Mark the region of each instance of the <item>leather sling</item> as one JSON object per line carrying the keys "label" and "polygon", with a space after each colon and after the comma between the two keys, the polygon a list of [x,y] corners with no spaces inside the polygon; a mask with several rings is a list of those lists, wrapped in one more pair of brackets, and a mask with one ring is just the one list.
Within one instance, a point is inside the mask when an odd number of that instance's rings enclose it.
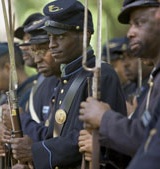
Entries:
{"label": "leather sling", "polygon": [[[74,98],[77,92],[77,91],[81,85],[82,83],[86,78],[86,71],[82,71],[74,80],[71,85],[69,89],[68,90],[68,91],[65,96],[59,109],[63,109],[66,113],[66,117],[68,113]],[[54,125],[54,132],[53,130],[54,137],[56,137],[60,135],[62,131],[63,127],[65,123],[65,122],[62,124],[58,124],[55,120]],[[66,119],[67,121],[67,118]]]}

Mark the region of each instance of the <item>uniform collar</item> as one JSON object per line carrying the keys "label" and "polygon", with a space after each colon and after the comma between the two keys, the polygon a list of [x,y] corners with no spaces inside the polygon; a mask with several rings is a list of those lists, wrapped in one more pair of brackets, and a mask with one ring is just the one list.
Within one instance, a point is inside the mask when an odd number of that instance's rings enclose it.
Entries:
{"label": "uniform collar", "polygon": [[[76,73],[80,71],[82,68],[83,70],[82,63],[82,56],[79,57],[71,62],[72,63],[66,64],[61,64],[61,70],[62,74],[61,72],[61,77],[66,77],[71,76],[71,75]],[[93,54],[94,54],[93,50],[90,48],[87,53],[87,62],[91,63],[90,62],[91,58],[93,58]]]}

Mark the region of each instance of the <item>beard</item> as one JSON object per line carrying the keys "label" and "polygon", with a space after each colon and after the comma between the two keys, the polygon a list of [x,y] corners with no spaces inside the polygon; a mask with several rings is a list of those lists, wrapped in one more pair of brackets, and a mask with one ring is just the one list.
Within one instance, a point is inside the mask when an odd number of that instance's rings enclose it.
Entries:
{"label": "beard", "polygon": [[130,55],[131,55],[138,58],[146,58],[147,57],[146,50],[146,46],[145,48],[146,44],[145,46],[142,42],[140,42],[136,43],[136,46],[134,47],[131,45],[128,46],[128,48]]}

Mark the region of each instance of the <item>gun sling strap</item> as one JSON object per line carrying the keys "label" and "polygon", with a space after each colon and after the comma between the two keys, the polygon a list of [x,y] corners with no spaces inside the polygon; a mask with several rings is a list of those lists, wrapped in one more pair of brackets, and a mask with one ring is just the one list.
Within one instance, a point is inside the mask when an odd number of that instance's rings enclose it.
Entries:
{"label": "gun sling strap", "polygon": [[34,108],[34,95],[37,91],[37,90],[41,84],[42,84],[45,79],[45,77],[41,75],[40,75],[37,80],[37,83],[33,86],[32,87],[29,99],[29,109],[32,119],[36,121],[38,123],[40,123],[40,121],[39,117],[38,117],[36,112]]}
{"label": "gun sling strap", "polygon": [[66,94],[59,109],[56,111],[55,116],[54,128],[53,135],[55,137],[59,136],[61,134],[62,130],[63,127],[67,118],[67,115],[68,113],[74,98],[77,92],[77,91],[81,85],[82,83],[86,78],[86,71],[82,71],[74,80],[71,85]]}

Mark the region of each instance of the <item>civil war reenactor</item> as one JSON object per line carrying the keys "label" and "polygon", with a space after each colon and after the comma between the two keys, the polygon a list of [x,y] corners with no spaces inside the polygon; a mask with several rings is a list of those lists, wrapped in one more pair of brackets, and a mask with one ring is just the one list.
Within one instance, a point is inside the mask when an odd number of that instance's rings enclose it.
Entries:
{"label": "civil war reenactor", "polygon": [[24,45],[24,43],[27,43],[30,39],[30,34],[26,32],[24,32],[24,27],[28,25],[34,23],[32,22],[36,23],[34,22],[41,20],[43,17],[44,16],[40,13],[33,13],[27,17],[21,26],[18,27],[14,32],[14,37],[18,39],[19,40],[20,40],[19,44],[23,43],[23,45],[19,45],[22,50],[23,55],[23,59],[25,63],[25,65],[29,67],[37,69],[36,68],[37,66],[35,62],[34,61],[34,57],[32,57],[32,54],[30,49],[30,45]]}
{"label": "civil war reenactor", "polygon": [[[1,138],[0,136],[1,147],[0,145],[1,152],[3,155],[4,157],[4,148],[3,144],[4,142],[2,141],[4,133],[7,135],[6,139],[10,139],[11,135],[11,125],[7,126],[7,124],[3,119],[3,109],[7,109],[5,108],[9,106],[7,104],[6,106],[7,100],[6,92],[9,90],[10,74],[11,70],[10,59],[8,43],[6,42],[2,42],[4,43],[0,43],[0,67],[1,71],[0,72],[0,90],[4,92],[5,95],[4,96],[3,101],[1,107],[1,117],[0,128],[0,132]],[[16,43],[14,44],[15,56],[15,62],[18,80],[17,97],[18,95],[19,101],[19,106],[23,107],[24,108],[26,104],[26,96],[25,94],[26,90],[30,88],[32,84],[27,81],[28,77],[28,76],[25,71],[23,58],[22,57],[22,52],[20,48],[18,47]]]}
{"label": "civil war reenactor", "polygon": [[[35,62],[36,63],[38,72],[42,74],[46,77],[42,79],[41,83],[37,85],[37,82],[32,88],[31,93],[29,98],[29,108],[28,112],[24,112],[20,114],[22,127],[24,136],[23,138],[16,138],[12,141],[17,143],[18,145],[18,151],[16,145],[14,144],[12,148],[14,152],[18,154],[19,155],[15,157],[21,160],[19,161],[29,161],[29,154],[31,147],[27,146],[33,143],[31,142],[34,141],[39,141],[43,139],[43,134],[44,136],[46,132],[48,127],[47,121],[49,117],[50,102],[49,102],[51,95],[53,98],[54,91],[58,83],[58,78],[57,78],[60,74],[60,68],[59,64],[55,63],[54,59],[51,55],[50,51],[49,50],[49,39],[46,31],[39,29],[37,31],[37,24],[43,24],[40,22],[42,22],[44,17],[45,16],[41,15],[41,18],[32,23],[30,23],[24,27],[28,34],[30,34],[30,40],[22,44],[25,45],[30,45],[32,50]],[[4,117],[4,114],[10,115],[9,111],[6,106],[6,108],[3,112],[3,122],[9,126],[10,125],[11,126],[10,118],[7,116]],[[2,136],[3,142],[8,142],[11,132],[7,133],[2,133],[1,138]]]}
{"label": "civil war reenactor", "polygon": [[109,49],[110,53],[110,62],[113,66],[116,71],[117,72],[120,79],[123,91],[124,91],[125,97],[127,101],[127,111],[128,115],[130,115],[134,113],[134,111],[139,103],[143,100],[143,96],[144,96],[146,91],[148,88],[148,80],[150,73],[153,68],[153,64],[149,63],[149,64],[144,61],[145,63],[138,58],[132,56],[128,48],[128,42],[129,42],[127,37],[123,37],[119,38],[114,38],[109,41],[108,48],[105,44],[103,47],[102,57],[106,60],[107,60],[107,53],[108,55],[107,49]]}
{"label": "civil war reenactor", "polygon": [[[37,66],[37,70],[41,75],[42,73],[42,79],[38,78],[38,83],[35,84],[32,89],[29,100],[28,109],[29,115],[28,113],[23,114],[24,116],[22,121],[23,125],[23,129],[27,135],[28,134],[31,137],[33,141],[39,141],[43,139],[45,135],[47,129],[45,130],[44,131],[44,126],[48,127],[48,121],[50,109],[50,99],[51,95],[53,97],[54,90],[55,90],[58,83],[58,78],[60,75],[60,68],[59,64],[55,63],[54,59],[55,58],[51,56],[51,52],[49,50],[49,38],[47,34],[47,32],[42,29],[39,29],[40,25],[44,25],[45,17],[43,16],[44,17],[40,19],[35,22],[26,26],[25,25],[24,31],[29,34],[31,38],[30,39],[28,45],[30,45],[35,64],[36,63]],[[51,100],[54,101],[54,99]],[[39,125],[36,124],[38,123]]]}
{"label": "civil war reenactor", "polygon": [[113,67],[117,73],[121,83],[122,87],[122,89],[125,88],[125,87],[129,82],[125,74],[123,60],[125,52],[126,54],[128,44],[128,40],[127,37],[117,37],[112,39],[107,42],[109,43],[103,45],[102,54],[102,60],[106,61],[106,62],[110,61],[110,63]]}
{"label": "civil war reenactor", "polygon": [[[27,43],[29,41],[30,37],[30,35],[29,34],[24,32],[24,28],[25,26],[37,21],[43,18],[43,15],[40,13],[34,13],[30,15],[29,15],[25,20],[23,24],[17,28],[14,32],[14,37],[20,39],[18,40],[23,41],[23,45],[21,43],[19,46],[22,50],[22,54],[25,66],[30,67],[36,69],[37,69],[37,66],[34,61],[33,58],[29,45],[24,45],[24,43]],[[31,76],[29,76],[26,82],[26,83],[30,83],[30,87],[29,89],[25,91],[25,97],[24,97],[26,104],[23,110],[26,111],[28,103],[29,96],[31,91],[31,87],[36,83],[38,78],[39,78],[40,74],[38,73]]]}
{"label": "civil war reenactor", "polygon": [[[151,121],[148,126],[146,133],[145,139],[144,139],[143,143],[132,161],[128,168],[129,169],[149,169],[151,168],[158,169],[160,165],[160,160],[159,162],[160,157],[159,150],[159,144],[160,140],[159,136],[160,130],[160,113],[159,108],[160,98],[156,100],[155,101],[157,105],[154,111],[154,115],[152,117]],[[159,30],[160,22],[160,9],[155,7],[160,5],[160,1],[150,1],[150,3],[148,6],[148,8],[144,8],[144,11],[142,11],[142,13],[139,11],[138,6],[135,5],[133,12],[129,12],[130,18],[130,23],[135,17],[136,13],[137,13],[139,17],[137,18],[142,18],[139,16],[141,16],[143,12],[146,12],[146,15],[150,10],[149,16],[149,20],[147,20],[148,27],[152,28],[154,30],[153,34],[156,34],[153,36],[157,36],[160,32]],[[152,43],[156,45],[152,52],[157,52],[155,53],[154,53],[158,61],[154,62],[156,67],[158,72],[158,69],[160,63],[159,62],[159,56],[160,58],[159,51],[159,47],[160,41],[157,37],[157,39],[152,39]],[[124,4],[127,7],[130,3],[126,1]],[[158,88],[158,84],[155,84],[155,80],[152,85],[157,85],[157,89]],[[130,4],[133,6],[134,4],[135,3]],[[157,77],[158,78],[158,73],[157,71]],[[146,33],[146,37],[147,35],[147,30]],[[153,13],[151,12],[153,9]],[[158,83],[158,79],[157,81],[157,83]]]}
{"label": "civil war reenactor", "polygon": [[[160,66],[159,59],[160,47],[159,49],[160,40],[158,36],[159,32],[160,34],[158,25],[155,19],[155,15],[158,10],[160,5],[159,1],[155,0],[151,0],[147,1],[143,0],[125,0],[123,6],[122,10],[118,18],[120,22],[125,24],[130,23],[130,27],[127,35],[129,39],[129,47],[131,51],[133,56],[142,58],[145,60],[150,61],[155,65],[150,75],[149,82],[149,88],[141,105],[139,105],[137,109],[133,118],[129,119],[117,113],[118,114],[112,113],[114,112],[108,104],[100,102],[92,98],[87,98],[86,102],[81,103],[80,115],[80,119],[89,125],[95,128],[99,129],[100,140],[100,144],[114,149],[121,152],[129,155],[134,156],[137,150],[142,143],[145,133],[146,128],[157,110],[158,102],[160,98],[160,92],[159,88],[160,78]],[[137,167],[139,164],[137,162]],[[141,160],[141,158],[138,159]]]}
{"label": "civil war reenactor", "polygon": [[[45,17],[42,18],[38,21],[34,22],[31,24],[27,25],[24,27],[24,31],[30,34],[30,40],[22,45],[31,45],[31,49],[33,52],[34,60],[37,65],[37,69],[39,73],[44,74],[42,75],[46,77],[43,81],[39,86],[33,86],[31,92],[31,96],[33,94],[32,98],[30,96],[29,101],[29,108],[28,112],[25,112],[21,113],[20,118],[21,116],[21,121],[24,137],[20,138],[13,138],[11,142],[12,146],[12,150],[16,159],[23,163],[32,161],[32,159],[30,159],[31,153],[31,146],[32,142],[43,140],[48,128],[48,126],[47,121],[50,116],[49,115],[50,108],[50,103],[49,101],[51,96],[53,97],[54,96],[54,92],[58,83],[58,78],[60,75],[60,68],[59,64],[55,63],[54,58],[54,56],[53,58],[49,49],[49,39],[47,33],[47,32],[42,29],[36,29],[38,28],[45,23],[44,22]],[[30,107],[30,104],[34,104]],[[31,98],[32,100],[31,102],[30,100]]]}
{"label": "civil war reenactor", "polygon": [[[83,128],[83,123],[78,119],[80,102],[84,101],[88,97],[87,77],[92,77],[92,73],[85,71],[82,67],[82,49],[83,41],[84,7],[79,1],[70,0],[68,1],[62,0],[60,1],[54,1],[47,4],[44,8],[44,14],[48,17],[44,28],[49,34],[50,44],[49,46],[56,63],[61,65],[61,77],[55,95],[55,102],[52,111],[52,117],[50,120],[50,124],[48,128],[48,132],[46,137],[43,141],[37,142],[32,145],[32,149],[33,161],[35,168],[39,169],[50,168],[80,168],[82,155],[79,153],[78,142],[79,131]],[[119,79],[113,69],[107,64],[102,64],[101,90],[102,94],[101,99],[106,102],[109,102],[112,107],[126,116],[126,111],[125,102],[120,85]],[[87,61],[87,65],[91,67],[95,66],[95,58],[93,50],[90,45],[91,36],[94,32],[92,16],[88,9],[88,29],[87,33],[88,39],[87,46],[88,44],[87,53],[88,57]],[[118,153],[117,158],[119,165],[124,156]]]}
{"label": "civil war reenactor", "polygon": [[[21,119],[25,119],[22,123],[23,131],[25,132],[27,131],[28,121],[29,119],[33,121],[32,128],[34,123],[35,122],[45,124],[45,122],[48,118],[49,108],[49,99],[51,96],[58,81],[56,77],[55,76],[59,76],[60,71],[59,69],[59,65],[54,63],[54,59],[52,57],[49,52],[49,47],[45,48],[45,44],[47,47],[49,43],[49,39],[47,33],[43,30],[42,29],[36,30],[36,26],[40,24],[43,20],[44,16],[43,15],[39,13],[35,13],[35,14],[30,15],[23,25],[23,27],[19,27],[15,32],[17,32],[15,34],[19,35],[19,39],[23,34],[23,37],[27,37],[31,38],[27,40],[22,44],[19,46],[26,46],[25,51],[24,49],[25,56],[27,63],[31,63],[31,58],[30,60],[31,56],[33,61],[38,55],[38,60],[36,59],[34,64],[38,65],[37,70],[40,75],[38,75],[38,77],[37,81],[35,80],[28,100],[28,109],[22,110],[25,112],[30,112],[21,114]],[[29,129],[30,133],[30,137],[32,132],[33,132],[33,134],[31,138],[35,141],[39,140],[42,137],[38,134],[40,133],[42,134],[40,129],[38,129],[39,133],[34,131],[33,128]],[[41,49],[39,53],[39,51],[35,52],[35,49],[31,51],[31,46],[35,47],[40,45]],[[25,31],[20,29],[25,27]],[[30,115],[31,119],[26,118]],[[28,49],[30,53],[28,53],[27,49]],[[45,80],[45,77],[49,77],[47,78]],[[27,48],[27,46],[30,46],[30,47]],[[45,97],[44,95],[45,92]]]}

